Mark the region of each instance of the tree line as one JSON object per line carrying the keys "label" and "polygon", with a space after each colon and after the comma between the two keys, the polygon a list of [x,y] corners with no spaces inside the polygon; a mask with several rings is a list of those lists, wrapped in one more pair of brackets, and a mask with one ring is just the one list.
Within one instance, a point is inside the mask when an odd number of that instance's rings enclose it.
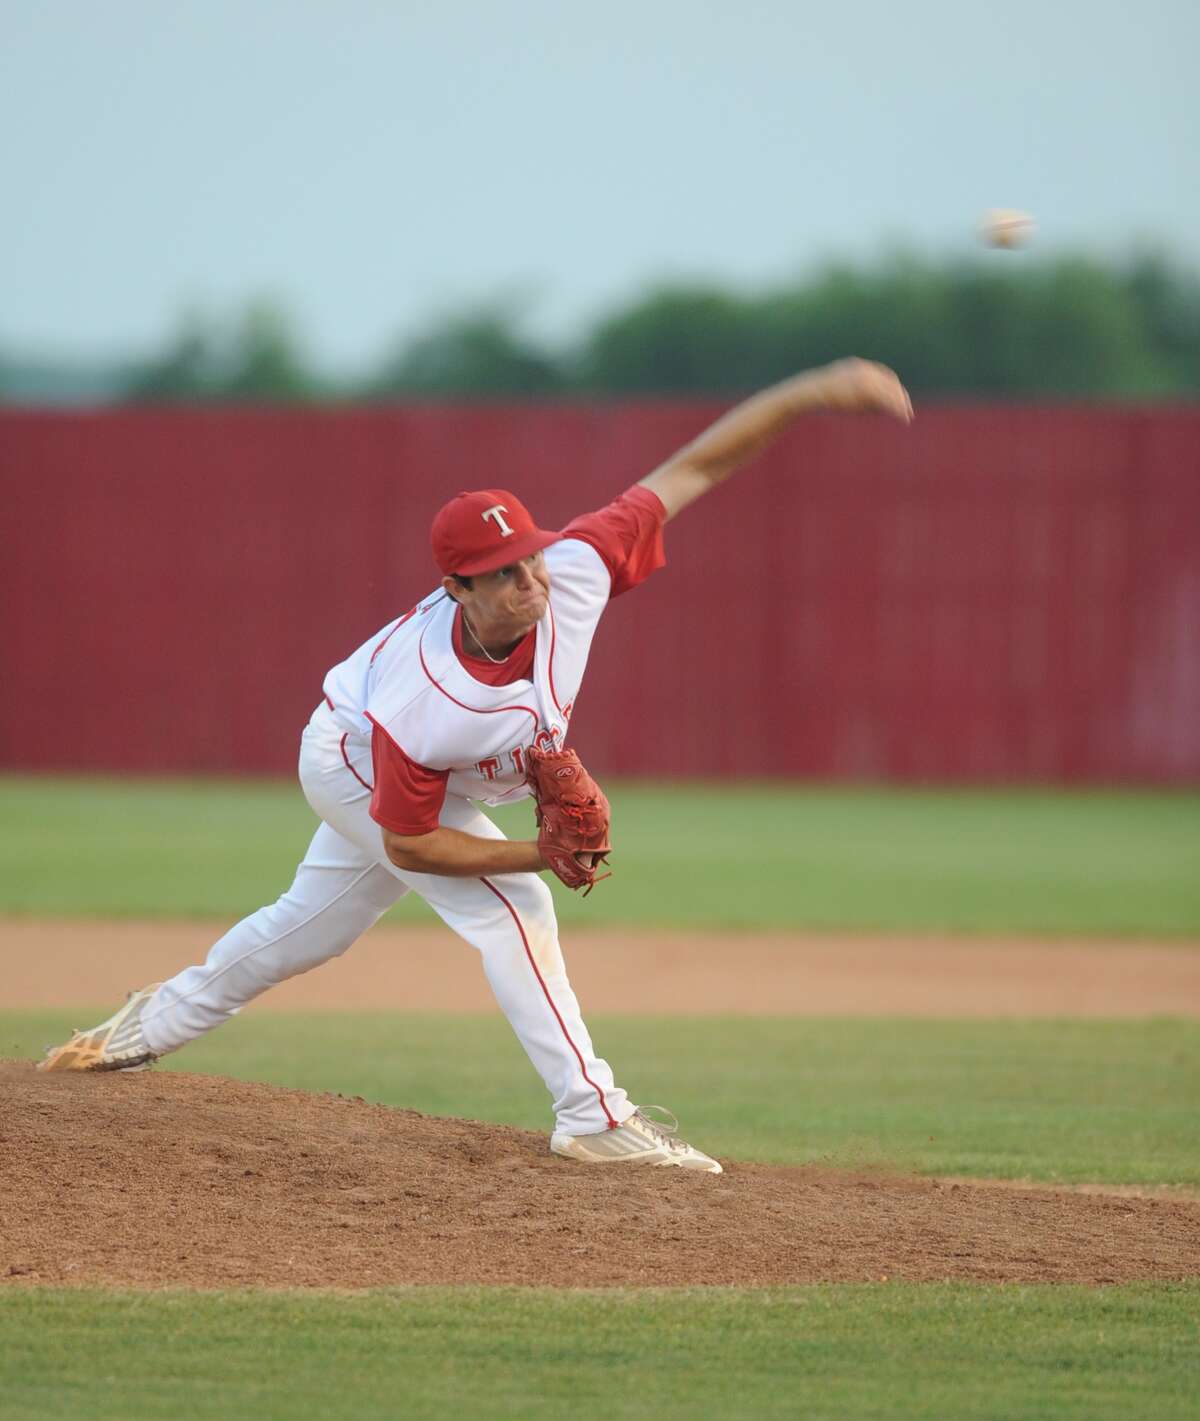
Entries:
{"label": "tree line", "polygon": [[195,315],[184,320],[165,347],[131,371],[116,394],[127,401],[269,401],[530,398],[734,395],[851,352],[891,364],[920,397],[1194,399],[1200,389],[1200,276],[1160,254],[1148,253],[1117,263],[1070,255],[1035,260],[1022,253],[943,262],[899,255],[871,265],[831,265],[808,277],[745,294],[714,283],[659,284],[599,319],[570,346],[556,347],[529,334],[518,310],[499,302],[437,320],[400,343],[360,380],[334,380],[318,375],[282,307],[254,302],[229,330]]}

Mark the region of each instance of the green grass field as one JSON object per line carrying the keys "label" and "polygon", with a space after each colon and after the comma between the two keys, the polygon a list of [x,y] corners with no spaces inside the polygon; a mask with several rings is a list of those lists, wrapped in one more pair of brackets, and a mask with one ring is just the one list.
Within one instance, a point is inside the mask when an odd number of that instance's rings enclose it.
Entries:
{"label": "green grass field", "polygon": [[[1196,1124],[1200,1087],[1200,1023],[1177,1020],[977,1022],[848,1019],[596,1017],[589,1021],[599,1050],[619,1065],[621,1079],[636,1100],[661,1101],[677,1113],[697,1142],[727,1158],[797,1164],[817,1159],[853,1167],[866,1163],[928,1174],[1200,1187]],[[548,1101],[503,1017],[397,1013],[249,1014],[165,1061],[161,1068],[216,1073],[317,1091],[333,1091],[438,1115],[465,1116],[543,1130],[549,1125]],[[74,1012],[0,1012],[0,1056],[32,1057],[71,1028]]]}
{"label": "green grass field", "polygon": [[95,1421],[232,1421],[255,1417],[268,1421],[372,1421],[373,1417],[441,1421],[446,1417],[529,1418],[897,1418],[1089,1421],[1138,1415],[1165,1421],[1195,1417],[1200,1377],[1196,1322],[1200,1288],[973,1287],[888,1284],[756,1291],[692,1290],[600,1293],[502,1289],[391,1290],[368,1295],[0,1293],[0,1413],[9,1421],[85,1415]]}
{"label": "green grass field", "polygon": [[[1098,1288],[882,1284],[761,1290],[578,1291],[409,1289],[360,1294],[117,1292],[0,1287],[0,1416],[9,1421],[86,1413],[99,1421],[261,1417],[305,1421],[410,1417],[570,1417],[1059,1418],[1193,1417],[1200,1413],[1200,1280],[1195,1285]],[[973,1021],[597,1018],[591,1026],[633,1092],[670,1104],[699,1143],[727,1157],[1051,1181],[1199,1186],[1200,1024],[1193,1021]],[[618,786],[618,876],[585,903],[564,894],[563,918],[573,923],[1200,938],[1200,795],[957,793]],[[38,780],[0,779],[0,914],[236,917],[285,887],[313,821],[292,786]],[[542,1091],[502,1018],[388,1013],[300,1017],[251,1012],[166,1064],[541,1128],[548,1122]],[[72,1023],[62,1012],[0,1012],[0,1056],[33,1056]],[[508,832],[525,833],[526,813],[505,815]],[[0,1195],[0,1283],[6,1270]]]}
{"label": "green grass field", "polygon": [[[585,901],[563,890],[558,897],[562,920],[570,926],[627,924],[709,928],[815,929],[1197,938],[1200,928],[1200,795],[1192,793],[888,790],[621,783],[609,787],[614,807],[615,876]],[[0,777],[0,914],[236,918],[277,896],[288,884],[316,823],[296,785],[280,782],[162,782]],[[496,816],[510,836],[530,836],[531,813],[518,805]],[[394,910],[402,920],[428,912],[418,901]]]}

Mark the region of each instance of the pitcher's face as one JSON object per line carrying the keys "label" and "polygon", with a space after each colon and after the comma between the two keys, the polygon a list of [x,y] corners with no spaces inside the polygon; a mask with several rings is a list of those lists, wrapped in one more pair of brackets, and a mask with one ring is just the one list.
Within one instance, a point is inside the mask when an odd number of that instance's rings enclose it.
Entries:
{"label": "pitcher's face", "polygon": [[515,563],[470,578],[470,588],[451,583],[448,589],[465,609],[472,627],[484,641],[511,639],[515,640],[523,636],[544,616],[548,606],[550,579],[542,551],[538,551]]}

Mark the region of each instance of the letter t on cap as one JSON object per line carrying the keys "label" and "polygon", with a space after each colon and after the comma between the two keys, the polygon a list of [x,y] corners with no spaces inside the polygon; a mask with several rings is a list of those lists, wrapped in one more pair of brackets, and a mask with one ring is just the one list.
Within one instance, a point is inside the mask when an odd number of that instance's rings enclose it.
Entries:
{"label": "letter t on cap", "polygon": [[506,505],[494,505],[483,512],[481,516],[485,522],[490,519],[494,519],[503,537],[512,536],[514,530],[507,524],[502,515],[508,511]]}

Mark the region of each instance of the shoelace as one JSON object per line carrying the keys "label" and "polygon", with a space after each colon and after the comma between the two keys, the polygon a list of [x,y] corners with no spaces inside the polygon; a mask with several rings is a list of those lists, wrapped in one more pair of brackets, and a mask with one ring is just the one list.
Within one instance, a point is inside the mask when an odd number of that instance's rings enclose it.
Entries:
{"label": "shoelace", "polygon": [[[673,1153],[687,1153],[690,1147],[684,1142],[677,1138],[679,1127],[678,1120],[670,1110],[659,1105],[648,1105],[637,1108],[636,1114],[653,1135],[658,1143]],[[656,1120],[649,1117],[646,1112],[651,1110],[658,1111],[669,1118],[669,1123]]]}

